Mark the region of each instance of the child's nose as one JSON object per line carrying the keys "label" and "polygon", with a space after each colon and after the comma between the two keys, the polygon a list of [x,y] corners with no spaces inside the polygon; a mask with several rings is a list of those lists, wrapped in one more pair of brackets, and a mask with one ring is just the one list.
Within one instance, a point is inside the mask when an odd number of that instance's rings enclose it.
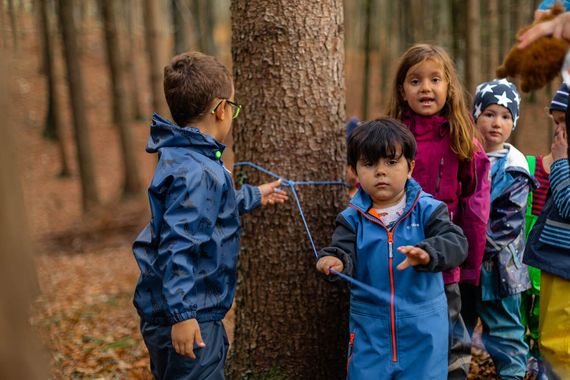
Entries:
{"label": "child's nose", "polygon": [[428,92],[431,88],[430,83],[429,81],[422,81],[420,87],[420,91],[424,92]]}

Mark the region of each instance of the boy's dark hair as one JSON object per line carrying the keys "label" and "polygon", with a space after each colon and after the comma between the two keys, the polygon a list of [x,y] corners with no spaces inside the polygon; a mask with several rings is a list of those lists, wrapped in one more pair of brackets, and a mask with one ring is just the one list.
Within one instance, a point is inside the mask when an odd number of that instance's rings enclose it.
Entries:
{"label": "boy's dark hair", "polygon": [[229,99],[232,93],[233,83],[232,77],[228,69],[214,57],[198,52],[186,52],[174,57],[164,69],[164,93],[173,119],[179,126],[184,127],[195,121],[206,112],[214,99],[218,98]]}
{"label": "boy's dark hair", "polygon": [[367,121],[356,127],[349,137],[347,149],[348,163],[356,172],[357,161],[362,160],[372,163],[376,163],[381,158],[397,158],[398,148],[401,147],[401,153],[406,159],[410,168],[410,161],[415,160],[416,150],[416,142],[414,136],[408,128],[397,120],[390,118],[380,118],[375,120]]}

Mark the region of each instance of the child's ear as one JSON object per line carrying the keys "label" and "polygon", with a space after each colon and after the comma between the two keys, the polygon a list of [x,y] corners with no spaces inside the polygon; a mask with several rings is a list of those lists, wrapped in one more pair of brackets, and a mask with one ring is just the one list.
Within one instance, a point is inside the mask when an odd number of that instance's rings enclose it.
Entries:
{"label": "child's ear", "polygon": [[226,100],[222,100],[221,102],[214,113],[214,115],[216,119],[216,121],[223,121],[225,118],[226,117],[225,113],[226,104]]}
{"label": "child's ear", "polygon": [[415,166],[415,160],[411,160],[409,163],[409,170],[407,178],[410,179],[412,176],[413,170]]}

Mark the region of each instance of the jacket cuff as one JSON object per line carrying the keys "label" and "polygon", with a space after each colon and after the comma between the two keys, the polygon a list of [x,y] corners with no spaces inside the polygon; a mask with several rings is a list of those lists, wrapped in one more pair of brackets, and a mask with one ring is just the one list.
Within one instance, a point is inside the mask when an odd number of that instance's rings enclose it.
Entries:
{"label": "jacket cuff", "polygon": [[168,320],[169,324],[174,324],[187,320],[192,319],[196,319],[197,314],[195,310],[190,312],[185,312],[173,314],[169,315]]}

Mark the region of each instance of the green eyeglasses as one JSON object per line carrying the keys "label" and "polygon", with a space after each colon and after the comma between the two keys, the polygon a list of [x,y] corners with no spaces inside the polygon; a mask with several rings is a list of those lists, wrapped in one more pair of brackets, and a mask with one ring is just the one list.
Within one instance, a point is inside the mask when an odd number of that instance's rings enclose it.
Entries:
{"label": "green eyeglasses", "polygon": [[242,107],[239,103],[233,102],[228,99],[221,99],[213,109],[212,108],[211,114],[214,114],[222,102],[225,101],[230,105],[232,113],[232,119],[236,119],[240,113]]}

